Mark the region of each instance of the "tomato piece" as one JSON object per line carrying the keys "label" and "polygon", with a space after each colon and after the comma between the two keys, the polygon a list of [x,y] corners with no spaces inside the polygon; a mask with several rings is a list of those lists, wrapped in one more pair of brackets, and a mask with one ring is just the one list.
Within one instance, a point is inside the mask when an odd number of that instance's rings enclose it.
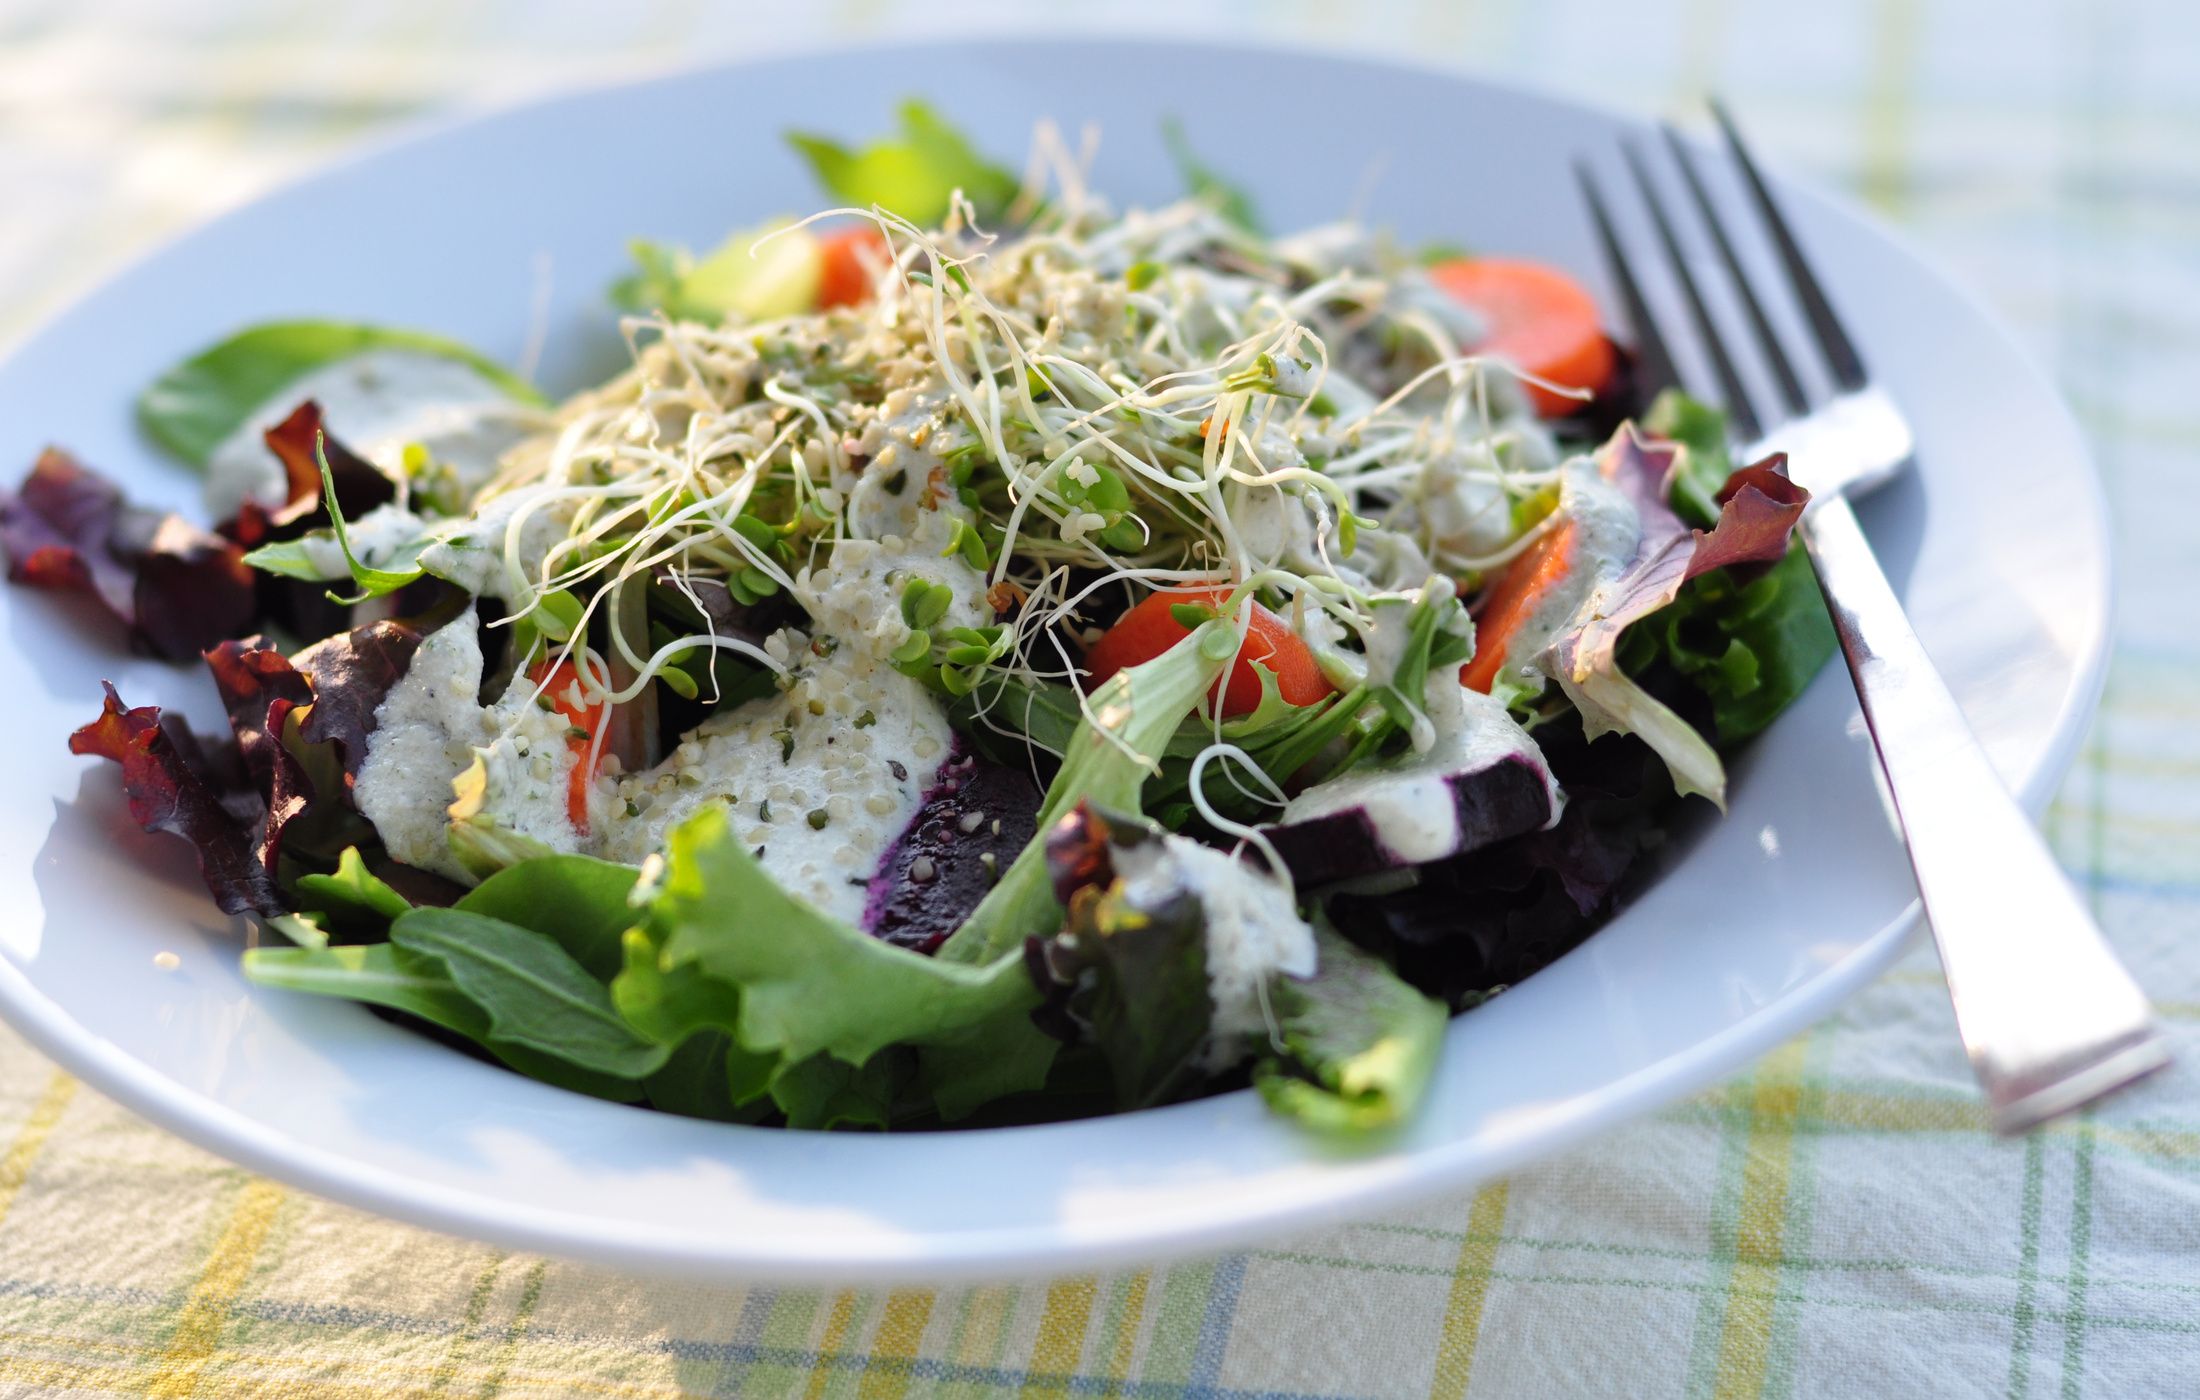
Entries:
{"label": "tomato piece", "polygon": [[[1474,351],[1505,358],[1527,372],[1569,387],[1601,390],[1615,368],[1612,348],[1602,329],[1598,309],[1589,292],[1565,273],[1535,262],[1494,258],[1460,258],[1437,263],[1427,270],[1429,278],[1454,298],[1482,315],[1489,331]],[[1524,386],[1542,416],[1558,418],[1579,410],[1582,402],[1530,385]]]}
{"label": "tomato piece", "polygon": [[[1281,698],[1294,706],[1313,704],[1334,690],[1304,642],[1274,613],[1248,599],[1249,617],[1245,640],[1226,675],[1215,683],[1223,717],[1236,717],[1255,711],[1263,694],[1255,662],[1273,671]],[[1087,652],[1085,659],[1090,685],[1098,685],[1117,672],[1159,657],[1190,632],[1172,613],[1173,606],[1190,603],[1218,609],[1230,596],[1228,587],[1169,589],[1146,597],[1120,617]]]}
{"label": "tomato piece", "polygon": [[568,742],[576,761],[571,771],[567,814],[578,832],[588,833],[588,796],[603,750],[596,750],[596,762],[591,762],[591,750],[597,749],[596,739],[609,717],[610,705],[607,699],[586,706],[576,698],[580,672],[570,659],[552,668],[540,661],[528,671],[528,679],[542,688],[542,693],[572,729],[586,733],[569,735]]}
{"label": "tomato piece", "polygon": [[1476,648],[1461,674],[1461,683],[1470,688],[1488,694],[1505,661],[1511,642],[1541,603],[1572,571],[1576,559],[1574,522],[1562,520],[1511,562],[1487,592],[1476,614]]}
{"label": "tomato piece", "polygon": [[883,232],[875,225],[867,222],[823,236],[821,243],[822,265],[816,303],[818,309],[857,305],[870,298],[873,287],[873,270],[884,265],[890,253]]}

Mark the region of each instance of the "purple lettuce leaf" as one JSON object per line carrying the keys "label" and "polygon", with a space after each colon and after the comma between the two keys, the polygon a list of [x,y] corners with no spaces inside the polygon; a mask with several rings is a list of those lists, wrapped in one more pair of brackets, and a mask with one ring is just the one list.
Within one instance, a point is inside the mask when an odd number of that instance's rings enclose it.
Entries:
{"label": "purple lettuce leaf", "polygon": [[90,595],[129,630],[134,646],[169,660],[187,660],[223,639],[249,630],[255,616],[254,575],[235,543],[169,515],[130,505],[119,488],[60,450],[48,448],[16,493],[0,492],[0,548],[7,556],[11,581],[42,588]]}
{"label": "purple lettuce leaf", "polygon": [[130,815],[146,833],[165,832],[187,841],[197,853],[201,876],[218,906],[227,914],[254,913],[271,916],[286,912],[272,879],[260,859],[253,833],[222,801],[205,774],[188,761],[185,748],[176,742],[157,707],[126,708],[110,683],[101,716],[73,733],[68,744],[73,753],[109,758],[121,766],[124,793]]}

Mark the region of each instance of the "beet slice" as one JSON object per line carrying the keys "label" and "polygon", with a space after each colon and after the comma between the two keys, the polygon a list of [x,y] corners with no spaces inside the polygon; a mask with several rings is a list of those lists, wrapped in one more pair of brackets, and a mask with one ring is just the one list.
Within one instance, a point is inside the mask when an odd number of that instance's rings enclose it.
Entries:
{"label": "beet slice", "polygon": [[1292,800],[1266,834],[1297,881],[1312,885],[1448,859],[1552,824],[1563,802],[1545,761],[1533,740],[1488,698],[1463,691],[1458,721],[1444,727],[1432,748],[1396,762],[1367,766],[1310,787]]}
{"label": "beet slice", "polygon": [[968,916],[1033,837],[1042,795],[1027,771],[992,762],[966,749],[960,739],[905,831],[889,849],[869,883],[862,928],[880,939],[924,954],[932,953]]}

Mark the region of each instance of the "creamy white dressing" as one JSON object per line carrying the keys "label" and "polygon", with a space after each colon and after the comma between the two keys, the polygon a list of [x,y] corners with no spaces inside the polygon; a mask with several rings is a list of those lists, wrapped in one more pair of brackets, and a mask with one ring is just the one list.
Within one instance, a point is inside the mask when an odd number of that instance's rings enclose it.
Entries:
{"label": "creamy white dressing", "polygon": [[774,650],[804,658],[788,690],[712,716],[682,741],[664,763],[647,773],[597,781],[608,816],[601,854],[633,863],[662,848],[668,831],[704,806],[724,805],[734,830],[779,884],[834,917],[856,924],[864,911],[867,884],[894,840],[906,829],[950,753],[952,734],[942,707],[924,687],[844,642],[820,658],[800,633],[774,636]]}
{"label": "creamy white dressing", "polygon": [[1274,877],[1219,851],[1170,833],[1114,853],[1114,863],[1126,897],[1135,906],[1157,908],[1180,890],[1198,897],[1205,919],[1205,953],[1218,1056],[1231,1059],[1241,1038],[1264,1034],[1267,1022],[1262,1007],[1262,989],[1277,973],[1305,979],[1316,971],[1317,953],[1312,927],[1299,914],[1290,890]]}
{"label": "creamy white dressing", "polygon": [[1226,499],[1228,512],[1242,547],[1256,568],[1288,563],[1298,568],[1302,561],[1319,568],[1315,547],[1319,527],[1314,505],[1297,490],[1275,485],[1254,486],[1237,483],[1228,488]]}
{"label": "creamy white dressing", "polygon": [[[395,561],[402,550],[418,541],[430,528],[427,521],[393,500],[345,523],[352,553],[363,566],[381,568]],[[348,576],[349,569],[340,544],[332,530],[317,530],[300,538],[299,544],[308,559],[324,578],[337,579]]]}
{"label": "creamy white dressing", "polygon": [[[1362,635],[1368,685],[1375,688],[1395,687],[1398,668],[1411,647],[1413,617],[1424,598],[1439,607],[1454,595],[1455,586],[1449,578],[1437,574],[1412,593],[1374,599],[1369,608],[1372,624]],[[1437,739],[1436,713],[1452,714],[1449,695],[1439,695],[1440,706],[1435,710],[1425,703],[1409,727],[1409,738],[1416,752],[1427,752]],[[1429,680],[1433,695],[1434,677]],[[1456,675],[1456,666],[1448,674]]]}
{"label": "creamy white dressing", "polygon": [[1426,863],[1455,854],[1463,843],[1453,779],[1514,758],[1532,765],[1544,783],[1551,811],[1546,828],[1558,821],[1564,799],[1538,747],[1498,700],[1460,685],[1457,668],[1446,668],[1430,676],[1425,703],[1434,738],[1427,747],[1391,764],[1365,765],[1304,790],[1284,807],[1277,824],[1292,825],[1348,811],[1361,813],[1372,837],[1393,867]]}
{"label": "creamy white dressing", "polygon": [[1487,555],[1502,549],[1515,535],[1512,513],[1513,499],[1497,472],[1494,460],[1485,447],[1460,445],[1432,454],[1411,486],[1408,498],[1436,550],[1469,557]]}
{"label": "creamy white dressing", "polygon": [[1499,675],[1516,680],[1559,634],[1568,628],[1597,589],[1625,568],[1638,546],[1641,528],[1638,513],[1624,492],[1604,477],[1591,457],[1583,456],[1569,460],[1561,470],[1561,497],[1556,511],[1574,525],[1574,562],[1511,637],[1506,652],[1506,667]]}
{"label": "creamy white dressing", "polygon": [[320,404],[327,430],[395,481],[404,481],[402,458],[406,444],[421,441],[435,459],[453,468],[461,492],[469,495],[488,481],[502,452],[540,425],[540,411],[516,402],[488,377],[464,362],[415,350],[380,349],[316,368],[290,383],[208,456],[205,490],[208,509],[216,520],[231,516],[247,498],[273,508],[285,502],[289,490],[283,469],[266,447],[263,435],[308,398]]}
{"label": "creamy white dressing", "polygon": [[448,837],[454,783],[479,757],[487,779],[479,811],[505,828],[567,853],[582,848],[566,807],[573,762],[565,718],[533,704],[533,688],[521,681],[493,706],[481,702],[483,660],[475,615],[470,609],[423,640],[405,674],[377,709],[374,730],[354,787],[354,800],[396,859],[470,884],[472,878],[451,854]]}
{"label": "creamy white dressing", "polygon": [[885,406],[900,410],[875,420],[855,444],[862,456],[862,466],[844,465],[833,482],[846,498],[844,517],[849,534],[860,539],[907,538],[917,533],[923,520],[944,510],[951,516],[968,516],[945,476],[941,453],[946,397],[936,386],[927,386],[923,392],[894,391],[899,397]]}
{"label": "creamy white dressing", "polygon": [[821,632],[879,662],[909,638],[911,630],[901,614],[900,597],[912,577],[950,588],[952,600],[945,614],[928,629],[936,636],[951,628],[974,628],[990,622],[992,614],[984,599],[985,579],[958,555],[941,554],[952,534],[949,522],[936,511],[925,513],[912,540],[890,535],[882,540],[841,540],[827,565],[798,578],[798,595]]}
{"label": "creamy white dressing", "polygon": [[420,563],[430,572],[474,594],[512,601],[525,597],[538,585],[544,559],[566,539],[580,501],[548,484],[534,484],[493,495],[462,522],[447,522],[439,528],[440,539],[421,552]]}

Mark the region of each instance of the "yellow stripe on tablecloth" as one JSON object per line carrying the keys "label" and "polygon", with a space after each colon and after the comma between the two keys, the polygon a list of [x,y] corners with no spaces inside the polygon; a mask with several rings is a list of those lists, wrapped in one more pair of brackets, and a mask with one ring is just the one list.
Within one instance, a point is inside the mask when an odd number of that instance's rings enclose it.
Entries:
{"label": "yellow stripe on tablecloth", "polygon": [[1048,1287],[1040,1324],[1026,1372],[1031,1378],[1021,1391],[1026,1397],[1046,1393],[1060,1387],[1041,1387],[1035,1379],[1040,1376],[1067,1376],[1075,1372],[1097,1298],[1096,1280],[1088,1276],[1055,1281]]}
{"label": "yellow stripe on tablecloth", "polygon": [[843,1349],[852,1328],[857,1298],[854,1290],[842,1290],[833,1300],[804,1393],[804,1400],[823,1400],[827,1384],[835,1371],[830,1361]]}
{"label": "yellow stripe on tablecloth", "polygon": [[1479,1190],[1470,1208],[1466,1231],[1455,1263],[1430,1394],[1432,1400],[1464,1396],[1469,1384],[1491,1273],[1494,1267],[1508,1202],[1509,1184],[1501,1180]]}
{"label": "yellow stripe on tablecloth", "polygon": [[1794,1132],[1800,1103],[1806,1042],[1797,1038],[1766,1056],[1753,1079],[1734,1264],[1723,1321],[1715,1393],[1719,1400],[1742,1400],[1762,1394],[1765,1382],[1789,1188]]}
{"label": "yellow stripe on tablecloth", "polygon": [[203,1270],[187,1298],[182,1313],[145,1392],[151,1397],[189,1397],[196,1389],[202,1372],[216,1351],[235,1304],[268,1237],[285,1198],[281,1189],[263,1179],[248,1180]]}
{"label": "yellow stripe on tablecloth", "polygon": [[65,1072],[55,1071],[23,1126],[0,1160],[0,1222],[5,1220],[40,1151],[56,1127],[75,1094],[77,1082]]}
{"label": "yellow stripe on tablecloth", "polygon": [[[936,1299],[932,1290],[895,1290],[886,1298],[881,1319],[871,1341],[870,1354],[873,1361],[906,1361],[916,1357]],[[858,1386],[858,1400],[902,1400],[909,1384],[908,1372],[898,1367],[873,1366],[864,1371]]]}

